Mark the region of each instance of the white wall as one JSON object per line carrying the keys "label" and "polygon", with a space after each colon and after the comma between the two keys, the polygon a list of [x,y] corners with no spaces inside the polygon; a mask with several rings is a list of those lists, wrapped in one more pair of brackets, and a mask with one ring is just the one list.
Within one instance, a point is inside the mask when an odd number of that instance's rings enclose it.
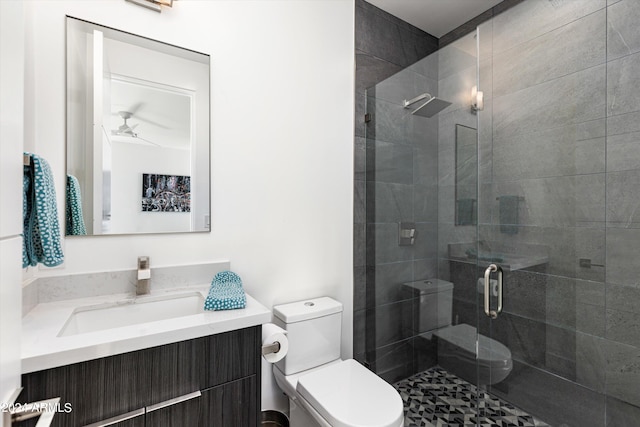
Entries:
{"label": "white wall", "polygon": [[[36,152],[48,159],[55,173],[59,213],[63,213],[65,117],[65,14],[188,48],[211,55],[212,233],[136,236],[70,238],[65,240],[66,261],[62,267],[39,272],[43,276],[135,267],[137,255],[150,255],[153,267],[227,259],[243,279],[247,291],[267,306],[320,295],[333,296],[345,304],[343,327],[343,357],[352,356],[352,224],[354,49],[354,0],[297,1],[201,1],[181,0],[159,14],[120,0],[38,1],[28,1],[28,30],[33,41],[27,53],[27,91],[25,125],[34,132],[25,136]],[[268,381],[263,385],[263,406],[274,408],[277,392]]]}
{"label": "white wall", "polygon": [[[7,403],[9,397],[20,384],[20,347],[21,291],[20,281],[21,271],[21,250],[22,240],[19,235],[22,231],[22,162],[24,106],[23,96],[24,84],[24,8],[22,2],[10,2],[0,1],[0,184],[0,358],[0,403]],[[4,424],[0,418],[0,427]]]}

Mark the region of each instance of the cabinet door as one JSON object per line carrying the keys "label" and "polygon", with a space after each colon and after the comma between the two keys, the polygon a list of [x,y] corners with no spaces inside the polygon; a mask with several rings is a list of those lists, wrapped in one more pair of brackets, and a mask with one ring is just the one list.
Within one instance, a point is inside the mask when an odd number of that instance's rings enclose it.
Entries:
{"label": "cabinet door", "polygon": [[204,391],[201,398],[200,419],[198,425],[202,427],[257,427],[259,423],[259,412],[258,408],[259,402],[256,398],[258,384],[255,376],[251,376],[246,378],[221,385]]}
{"label": "cabinet door", "polygon": [[197,426],[200,415],[202,398],[198,396],[164,406],[156,409],[152,406],[147,408],[146,421],[146,426],[160,427]]}
{"label": "cabinet door", "polygon": [[67,413],[59,412],[53,419],[52,426],[77,427],[113,417],[145,406],[149,403],[150,373],[150,350],[143,350],[36,372],[23,375],[22,380],[24,390],[20,398],[20,402],[33,402],[52,397],[61,397],[60,405],[71,404],[71,411]]}
{"label": "cabinet door", "polygon": [[211,338],[207,337],[170,344],[155,348],[152,357],[152,373],[151,378],[150,403],[154,404],[181,396],[194,391],[203,389],[203,379],[205,368],[205,343]]}
{"label": "cabinet door", "polygon": [[204,354],[206,362],[204,366],[203,379],[201,386],[202,390],[252,375],[259,375],[261,367],[261,326],[257,326],[206,337]]}

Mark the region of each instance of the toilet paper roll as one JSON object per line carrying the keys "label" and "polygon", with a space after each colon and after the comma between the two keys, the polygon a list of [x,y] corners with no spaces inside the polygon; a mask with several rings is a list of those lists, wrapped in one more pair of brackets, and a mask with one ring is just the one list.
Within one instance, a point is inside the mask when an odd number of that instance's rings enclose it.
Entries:
{"label": "toilet paper roll", "polygon": [[272,323],[262,324],[262,344],[263,346],[272,344],[276,342],[280,343],[280,350],[276,352],[263,355],[263,357],[267,362],[272,363],[278,362],[285,357],[288,351],[288,345],[289,345],[285,330]]}
{"label": "toilet paper roll", "polygon": [[[498,294],[498,283],[497,279],[490,279],[490,291],[491,289],[490,295],[493,296],[497,296]],[[479,278],[477,283],[478,293],[483,294],[484,294],[484,278]]]}

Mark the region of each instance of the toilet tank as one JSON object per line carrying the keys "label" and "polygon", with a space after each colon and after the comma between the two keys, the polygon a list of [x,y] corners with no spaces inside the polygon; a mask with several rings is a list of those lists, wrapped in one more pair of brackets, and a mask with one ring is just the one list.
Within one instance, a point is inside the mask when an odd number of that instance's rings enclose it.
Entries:
{"label": "toilet tank", "polygon": [[453,289],[453,283],[439,279],[428,279],[419,281],[409,282],[403,284],[403,292],[406,298],[411,298],[414,305],[408,327],[412,329],[414,333],[419,334],[431,331],[451,325],[452,315]]}
{"label": "toilet tank", "polygon": [[274,323],[286,330],[289,343],[288,354],[280,361],[275,364],[285,375],[291,375],[336,360],[340,358],[341,329],[342,307],[341,303],[328,297],[318,298],[280,305],[273,306]]}

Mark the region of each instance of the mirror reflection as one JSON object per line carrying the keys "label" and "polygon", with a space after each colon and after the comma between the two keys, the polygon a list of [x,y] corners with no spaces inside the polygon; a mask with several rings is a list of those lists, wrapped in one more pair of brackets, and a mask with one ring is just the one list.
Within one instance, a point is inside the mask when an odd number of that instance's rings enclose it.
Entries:
{"label": "mirror reflection", "polygon": [[209,56],[67,16],[67,190],[66,235],[102,235],[146,233],[209,231],[210,216],[209,101]]}
{"label": "mirror reflection", "polygon": [[477,222],[477,156],[477,130],[473,128],[456,124],[455,159],[456,168],[455,173],[455,225],[475,225]]}

